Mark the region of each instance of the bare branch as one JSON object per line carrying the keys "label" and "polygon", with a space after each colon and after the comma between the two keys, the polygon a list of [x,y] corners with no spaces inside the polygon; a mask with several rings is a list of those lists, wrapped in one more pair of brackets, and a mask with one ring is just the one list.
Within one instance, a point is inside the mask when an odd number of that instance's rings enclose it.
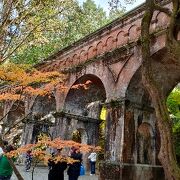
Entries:
{"label": "bare branch", "polygon": [[5,24],[6,24],[8,19],[9,19],[11,13],[13,1],[12,0],[8,0],[7,2],[6,0],[7,4],[3,5],[6,7],[2,8],[5,10],[2,16],[2,23],[0,27],[2,29],[4,25]]}

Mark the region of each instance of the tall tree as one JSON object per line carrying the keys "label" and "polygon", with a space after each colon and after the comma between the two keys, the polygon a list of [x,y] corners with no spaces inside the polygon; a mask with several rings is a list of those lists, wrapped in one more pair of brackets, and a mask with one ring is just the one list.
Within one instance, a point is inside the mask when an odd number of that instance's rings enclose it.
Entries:
{"label": "tall tree", "polygon": [[[107,23],[107,18],[105,13],[102,8],[97,7],[93,0],[86,0],[81,7],[76,0],[71,2],[72,8],[67,8],[66,13],[64,13],[62,19],[58,16],[54,17],[55,18],[49,21],[54,25],[49,28],[43,29],[40,34],[43,38],[40,39],[38,43],[32,43],[27,46],[22,50],[18,51],[12,56],[11,60],[16,63],[24,63],[35,64],[42,60],[43,60],[53,53],[66,46],[67,46],[93,31],[97,29]],[[34,35],[33,39],[36,38]],[[39,36],[38,34],[35,35]]]}
{"label": "tall tree", "polygon": [[43,38],[40,39],[39,43],[32,43],[27,46],[22,50],[15,53],[12,57],[13,62],[20,63],[24,63],[35,64],[42,60],[43,60],[53,53],[64,47],[69,45],[88,34],[96,30],[104,25],[108,22],[113,19],[114,15],[110,17],[112,18],[108,18],[105,12],[102,8],[96,6],[95,2],[92,0],[86,0],[81,6],[76,0],[71,2],[72,8],[67,9],[63,15],[63,19],[56,16],[56,20],[54,17],[53,23],[51,19],[52,24],[51,31],[49,29],[45,29],[41,34]]}
{"label": "tall tree", "polygon": [[[167,54],[172,57],[174,62],[179,69],[180,65],[180,43],[177,38],[180,27],[179,23],[180,17],[180,0],[172,0],[172,9],[167,8],[158,4],[162,1],[152,0],[146,0],[145,4],[145,8],[144,15],[142,19],[141,28],[141,35],[142,57],[142,79],[144,87],[147,89],[152,100],[153,106],[154,106],[156,115],[158,128],[160,133],[161,144],[160,151],[158,157],[164,169],[165,173],[167,179],[172,180],[176,180],[180,179],[180,168],[178,167],[175,152],[173,141],[171,121],[166,103],[166,95],[164,94],[162,89],[153,75],[152,64],[152,58],[150,50],[151,36],[150,30],[150,26],[153,16],[154,12],[157,10],[166,14],[170,18],[170,22],[168,30],[166,36],[166,44]],[[117,6],[120,1],[118,0],[113,0],[109,2],[113,2]]]}
{"label": "tall tree", "polygon": [[[56,85],[57,84],[63,80],[62,76],[57,72],[43,72],[43,73],[31,68],[27,70],[27,67],[23,67],[23,66],[19,67],[15,65],[9,63],[5,63],[7,64],[0,65],[0,77],[1,87],[3,86],[4,92],[1,88],[0,96],[0,101],[14,101],[18,100],[23,101],[26,96],[41,95],[45,94],[52,91]],[[20,124],[23,119],[21,119],[16,122],[9,123],[9,125],[5,120],[4,122],[4,117],[6,117],[10,111],[9,111],[0,119],[0,123],[2,127],[0,134],[0,147],[4,147],[3,141],[2,140],[6,134],[10,132],[10,129],[14,129],[18,122]],[[11,159],[9,159],[9,162],[13,168],[16,175],[19,180],[23,179],[20,173],[19,172]],[[39,88],[39,84],[44,85],[40,87]],[[8,129],[9,132],[4,132]],[[57,81],[54,79],[58,78]]]}
{"label": "tall tree", "polygon": [[[72,6],[73,0],[38,0],[40,1],[32,0],[27,1],[25,0],[1,0],[0,3],[0,57],[0,61],[3,62],[13,55],[17,50],[17,49],[22,50],[32,44],[42,43],[47,42],[43,35],[45,30],[50,32],[55,29],[56,25],[56,20],[58,16],[59,19],[63,19],[63,17],[67,12],[67,10],[71,9],[75,6]],[[57,26],[60,27],[60,25]]]}
{"label": "tall tree", "polygon": [[142,22],[142,33],[141,31],[142,39],[142,60],[143,58],[142,67],[142,77],[143,83],[150,95],[155,109],[158,127],[160,134],[161,144],[160,151],[158,156],[161,163],[164,169],[166,177],[173,180],[180,179],[180,170],[177,164],[172,135],[172,130],[171,121],[166,104],[166,98],[162,90],[159,86],[153,75],[152,66],[152,59],[150,51],[150,43],[151,39],[150,30],[150,25],[153,15],[154,11],[157,10],[161,11],[167,14],[170,18],[170,23],[169,28],[167,34],[167,51],[171,54],[178,66],[180,66],[179,55],[180,49],[180,45],[177,39],[177,33],[179,30],[178,22],[180,10],[179,12],[180,1],[172,1],[173,5],[172,11],[159,5],[153,0],[147,0],[146,3],[146,8]]}

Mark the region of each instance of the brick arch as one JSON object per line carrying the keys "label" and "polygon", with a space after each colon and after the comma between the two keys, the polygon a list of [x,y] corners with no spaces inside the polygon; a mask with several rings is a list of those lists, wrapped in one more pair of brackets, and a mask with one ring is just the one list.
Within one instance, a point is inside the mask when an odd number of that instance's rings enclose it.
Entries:
{"label": "brick arch", "polygon": [[156,26],[157,27],[167,27],[169,23],[169,18],[166,14],[162,12],[158,12],[155,19],[157,23]]}
{"label": "brick arch", "polygon": [[128,86],[126,90],[126,99],[131,99],[132,102],[136,102],[138,104],[143,104],[145,101],[145,104],[150,106],[151,104],[151,99],[150,101],[149,96],[145,88],[143,87],[141,73],[141,67],[137,69],[134,73],[129,82]]}
{"label": "brick arch", "polygon": [[[85,130],[88,136],[87,140],[85,142],[82,138],[83,142],[92,145],[97,145],[99,137],[98,131],[99,127],[99,120],[101,109],[102,107],[100,102],[105,102],[106,98],[106,91],[103,83],[99,77],[93,74],[85,74],[80,77],[72,82],[71,86],[67,92],[64,103],[64,107],[63,108],[65,112],[71,114],[84,118],[90,118],[95,120],[95,122],[88,123],[88,121],[85,122],[72,119],[69,119],[68,131],[72,132],[72,128],[73,130],[81,128]],[[85,89],[81,87],[77,88],[73,88],[73,87],[81,84],[85,84],[87,81],[91,81],[91,82],[87,88],[88,89]],[[87,160],[87,156],[84,160],[85,164]],[[65,121],[67,121],[66,118]]]}
{"label": "brick arch", "polygon": [[[141,67],[139,67],[133,75],[129,82],[126,92],[125,98],[126,100],[125,107],[126,105],[125,120],[124,118],[125,124],[125,133],[124,138],[126,146],[124,146],[124,148],[123,153],[125,162],[127,163],[133,160],[136,164],[136,162],[142,164],[154,164],[157,158],[156,154],[154,154],[155,150],[156,149],[155,144],[158,140],[154,139],[154,133],[153,128],[155,128],[155,117],[154,112],[152,107],[151,109],[151,99],[148,92],[147,91],[142,84]],[[142,138],[145,138],[148,137],[149,146],[145,150],[142,146],[144,145],[144,141],[142,141]],[[154,145],[151,150],[150,145]],[[129,109],[132,109],[129,107],[133,107],[133,111]],[[141,107],[144,109],[137,109]],[[134,111],[135,108],[138,111]],[[131,134],[130,134],[126,132],[131,132]],[[135,155],[133,152],[136,151]],[[147,152],[146,150],[148,150],[148,154]],[[135,159],[133,158],[136,157]]]}
{"label": "brick arch", "polygon": [[106,50],[107,51],[109,51],[116,48],[116,39],[115,39],[111,36],[109,36],[106,40],[105,44]]}
{"label": "brick arch", "polygon": [[138,38],[140,34],[140,31],[138,27],[136,26],[138,25],[133,25],[129,28],[128,33],[130,42],[131,41],[132,41]]}
{"label": "brick arch", "polygon": [[[65,99],[64,108],[67,112],[69,112],[77,114],[82,115],[84,111],[84,109],[88,104],[89,103],[96,101],[105,101],[106,97],[106,91],[104,85],[99,77],[96,76],[92,74],[85,74],[77,79],[71,86],[67,92]],[[85,87],[84,84],[87,84]]]}
{"label": "brick arch", "polygon": [[87,60],[87,52],[84,50],[83,49],[80,53],[79,62],[80,63]]}
{"label": "brick arch", "polygon": [[66,67],[67,63],[67,58],[66,58],[61,61],[59,61],[58,65],[60,68],[64,67],[62,68]]}
{"label": "brick arch", "polygon": [[[167,48],[163,48],[161,49],[152,55],[152,66],[153,74],[157,82],[155,83],[161,84],[161,89],[163,92],[165,97],[167,97],[172,90],[180,81],[180,68],[176,63],[176,59],[175,59],[171,56],[169,56],[169,54],[166,49]],[[157,73],[159,72],[159,69],[161,69],[161,73]],[[158,62],[157,60],[158,58]]]}
{"label": "brick arch", "polygon": [[127,43],[128,37],[126,36],[124,31],[120,31],[117,35],[116,40],[117,38],[117,46],[120,46]]}
{"label": "brick arch", "polygon": [[74,54],[72,57],[72,65],[77,65],[79,62],[79,58],[78,54]]}
{"label": "brick arch", "polygon": [[90,46],[88,49],[87,57],[88,56],[87,58],[90,59],[94,57],[95,56],[96,56],[97,49],[93,46]]}
{"label": "brick arch", "polygon": [[[174,61],[173,57],[170,57],[167,51],[166,47],[162,46],[161,48],[156,51],[151,55],[152,59],[152,68],[153,74],[158,84],[161,84],[161,89],[162,89],[165,96],[167,97],[167,96],[172,89],[176,86],[179,81],[180,83],[180,76],[179,71],[180,73],[180,68],[178,69],[176,65],[176,63],[174,63]],[[140,70],[140,66],[141,65],[137,66],[135,71],[132,71],[132,74],[127,83],[127,85],[125,90],[126,92],[132,80]],[[139,80],[136,82],[141,81],[141,78],[139,74]],[[161,69],[161,73],[159,75],[159,69]],[[139,89],[140,89],[140,87],[136,88]],[[137,84],[139,83],[135,83],[135,85]],[[158,58],[158,62],[157,60]],[[164,62],[165,61],[167,62]],[[124,84],[125,86],[125,83]]]}
{"label": "brick arch", "polygon": [[146,90],[143,86],[141,72],[141,66],[139,66],[133,73],[128,82],[128,84],[126,88],[126,93],[125,95],[126,99],[131,99],[132,102],[137,102],[137,104],[143,104],[144,101],[146,101],[145,105],[150,105],[151,103],[151,99],[149,99],[149,96]]}
{"label": "brick arch", "polygon": [[102,41],[101,41],[97,43],[96,47],[97,51],[97,55],[98,55],[104,52],[104,46]]}
{"label": "brick arch", "polygon": [[65,66],[68,66],[66,67],[71,66],[72,66],[73,62],[73,58],[69,56],[65,59]]}

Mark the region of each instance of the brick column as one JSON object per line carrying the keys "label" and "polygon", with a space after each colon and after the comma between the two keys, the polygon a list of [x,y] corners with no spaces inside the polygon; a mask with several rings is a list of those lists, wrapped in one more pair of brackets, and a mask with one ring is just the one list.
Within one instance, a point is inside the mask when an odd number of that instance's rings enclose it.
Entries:
{"label": "brick column", "polygon": [[122,101],[111,101],[111,102],[107,104],[107,111],[106,122],[105,141],[105,160],[116,161],[121,161],[122,159],[123,142],[124,130],[124,102]]}
{"label": "brick column", "polygon": [[[124,101],[110,101],[112,102],[106,104],[107,109],[106,122],[105,141],[105,161],[101,163],[100,162],[99,170],[100,172],[99,179],[103,180],[105,179],[104,174],[107,174],[106,171],[113,175],[107,177],[113,180],[114,179],[120,179],[120,171],[119,167],[121,166],[122,160],[124,135],[124,109],[125,105]],[[114,166],[114,164],[118,165],[119,166]],[[107,170],[109,169],[110,171]]]}

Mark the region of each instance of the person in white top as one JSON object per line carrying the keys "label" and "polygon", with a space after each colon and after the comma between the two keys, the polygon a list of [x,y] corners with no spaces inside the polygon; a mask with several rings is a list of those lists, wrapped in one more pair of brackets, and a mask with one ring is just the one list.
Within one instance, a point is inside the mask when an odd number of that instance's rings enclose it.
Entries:
{"label": "person in white top", "polygon": [[0,146],[0,156],[4,153],[2,148]]}
{"label": "person in white top", "polygon": [[93,149],[91,153],[88,157],[88,158],[90,161],[90,165],[91,171],[90,175],[91,175],[95,174],[95,167],[97,156],[97,154]]}

